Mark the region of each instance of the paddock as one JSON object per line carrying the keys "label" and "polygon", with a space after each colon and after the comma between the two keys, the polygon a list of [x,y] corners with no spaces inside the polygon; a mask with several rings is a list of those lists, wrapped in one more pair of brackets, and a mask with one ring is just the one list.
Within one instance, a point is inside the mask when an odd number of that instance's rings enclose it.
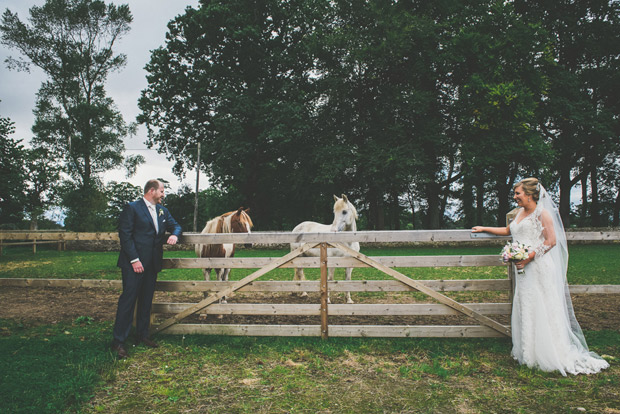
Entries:
{"label": "paddock", "polygon": [[[350,257],[299,257],[303,249],[318,246],[323,249],[343,247],[341,243],[351,241],[382,244],[428,242],[450,243],[459,246],[485,239],[503,239],[479,234],[472,234],[467,230],[437,230],[431,231],[358,232],[293,234],[289,233],[220,234],[216,235],[185,233],[180,241],[186,244],[222,243],[287,244],[292,242],[303,243],[302,247],[282,257],[239,257],[226,259],[200,258],[164,259],[164,267],[171,269],[212,267],[258,269],[242,280],[229,282],[205,281],[158,281],[157,290],[168,292],[208,292],[208,298],[195,303],[153,303],[153,331],[175,334],[243,335],[260,336],[383,337],[509,337],[511,328],[505,323],[511,309],[511,296],[514,277],[512,269],[501,262],[498,255],[410,256],[384,256],[370,257],[352,251]],[[473,266],[482,268],[500,266],[506,267],[506,279],[416,280],[405,275],[396,269],[409,269],[415,278],[415,269],[425,267],[444,268]],[[343,304],[326,302],[328,293],[348,292],[395,293],[422,292],[433,303],[369,303]],[[88,280],[0,279],[0,286],[121,287],[121,281]],[[375,323],[381,318],[397,316],[421,316],[448,317],[463,314],[470,323],[454,325],[384,325]],[[325,281],[328,267],[372,267],[386,274],[387,280],[357,280],[354,272],[352,281]],[[270,316],[283,319],[287,316],[303,316],[317,321],[309,324],[289,324],[213,323],[215,315],[240,316]],[[291,280],[294,267],[321,269],[321,279],[305,281],[279,281],[267,280],[270,271],[279,268],[291,268]],[[492,292],[508,299],[500,302],[472,303],[454,301],[447,295],[452,292]],[[620,241],[620,232],[568,232],[569,241]],[[306,303],[268,303],[270,294],[287,294],[304,291],[312,294]],[[570,287],[572,293],[604,294],[620,292],[619,285],[583,285]],[[84,234],[58,233],[63,240],[114,240],[115,234],[97,233]],[[218,304],[218,299],[234,292],[242,294],[249,302]],[[369,321],[362,324],[333,324],[330,319],[352,316]],[[203,315],[204,321],[196,322],[196,315]],[[262,301],[252,300],[255,294]]]}

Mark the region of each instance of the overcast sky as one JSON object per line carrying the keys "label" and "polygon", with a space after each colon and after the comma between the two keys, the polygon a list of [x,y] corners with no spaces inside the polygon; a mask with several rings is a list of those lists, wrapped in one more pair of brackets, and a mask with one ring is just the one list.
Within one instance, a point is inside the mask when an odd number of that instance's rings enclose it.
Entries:
{"label": "overcast sky", "polygon": [[[133,16],[131,31],[116,45],[115,52],[127,54],[127,64],[124,69],[109,76],[106,88],[108,95],[114,99],[126,122],[134,122],[139,112],[137,102],[141,91],[147,86],[144,67],[150,59],[150,51],[164,45],[168,22],[178,15],[183,13],[186,7],[198,7],[198,0],[126,0],[124,1],[113,1],[114,5],[128,4]],[[34,121],[33,110],[35,103],[35,95],[45,77],[42,71],[32,65],[30,73],[8,70],[4,61],[7,56],[19,57],[19,52],[0,44],[0,116],[8,118],[15,123],[16,132],[10,138],[21,139],[27,144],[32,136],[31,128]],[[137,135],[126,140],[127,154],[142,154],[146,161],[131,178],[127,179],[122,171],[112,171],[104,175],[104,181],[128,181],[135,185],[142,186],[148,179],[158,177],[169,181],[171,189],[174,193],[184,182],[194,188],[196,179],[195,173],[190,173],[182,180],[172,174],[172,162],[166,160],[165,155],[159,154],[154,150],[148,150],[145,144],[146,138],[146,129],[140,125]],[[17,13],[22,22],[27,22],[29,15],[28,10],[33,6],[43,6],[45,0],[1,0],[0,5],[1,14],[7,9]],[[206,177],[201,173],[200,182],[200,190],[207,188]]]}

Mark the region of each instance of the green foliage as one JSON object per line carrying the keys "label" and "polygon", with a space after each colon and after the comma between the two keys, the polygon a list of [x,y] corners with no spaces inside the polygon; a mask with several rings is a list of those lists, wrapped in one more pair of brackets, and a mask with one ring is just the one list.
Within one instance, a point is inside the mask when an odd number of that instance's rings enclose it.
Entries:
{"label": "green foliage", "polygon": [[264,229],[290,229],[300,220],[330,221],[330,193],[345,193],[356,202],[366,229],[401,228],[404,210],[413,227],[437,228],[452,225],[446,219],[450,211],[460,211],[455,220],[470,225],[482,223],[490,209],[496,222],[503,222],[514,181],[537,174],[551,190],[560,182],[560,204],[564,213],[570,203],[570,189],[584,177],[590,177],[593,196],[591,214],[594,223],[602,221],[599,194],[609,203],[617,194],[611,179],[598,176],[613,170],[600,166],[607,155],[617,160],[618,105],[612,91],[617,90],[619,3],[593,0],[577,5],[549,1],[517,2],[482,0],[470,2],[413,2],[296,0],[291,2],[234,0],[205,2],[171,22],[167,44],[154,52],[147,67],[149,84],[141,95],[139,120],[149,129],[149,144],[165,147],[175,159],[178,172],[195,166],[194,147],[202,142],[201,167],[219,190],[236,189],[244,206],[250,206]]}
{"label": "green foliage", "polygon": [[[16,14],[7,9],[3,14],[0,29],[2,43],[20,52],[27,60],[8,59],[9,67],[25,70],[32,64],[43,70],[49,77],[39,88],[36,101],[33,147],[48,149],[48,158],[57,161],[70,179],[65,185],[76,191],[64,191],[61,201],[67,210],[68,222],[71,230],[106,230],[101,225],[102,212],[99,179],[102,172],[124,165],[132,172],[137,164],[144,160],[140,157],[123,158],[124,145],[123,139],[133,127],[126,125],[111,98],[106,96],[104,85],[109,73],[125,66],[126,58],[123,54],[113,54],[113,46],[129,29],[132,17],[127,5],[117,6],[96,0],[49,0],[42,6],[35,6],[30,9],[29,24],[22,22]],[[38,212],[39,206],[33,206],[33,212]],[[90,214],[88,208],[96,208]]]}
{"label": "green foliage", "polygon": [[19,141],[9,137],[14,131],[14,123],[7,118],[0,117],[0,175],[2,178],[0,181],[0,225],[14,224],[20,222],[23,217],[23,203],[25,202],[26,180],[26,176],[27,172],[25,168],[26,151]]}
{"label": "green foliage", "polygon": [[110,222],[114,223],[116,228],[116,224],[125,205],[138,199],[143,195],[143,189],[139,186],[135,186],[127,182],[119,182],[111,181],[106,188],[106,194],[108,199],[107,206],[106,215]]}

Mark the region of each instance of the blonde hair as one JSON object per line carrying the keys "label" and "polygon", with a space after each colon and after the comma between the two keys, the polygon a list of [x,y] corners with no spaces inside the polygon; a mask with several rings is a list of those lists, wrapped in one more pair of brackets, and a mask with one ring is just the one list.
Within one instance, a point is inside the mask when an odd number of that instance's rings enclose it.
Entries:
{"label": "blonde hair", "polygon": [[534,201],[538,202],[539,198],[540,187],[539,180],[533,177],[529,177],[520,181],[514,185],[513,190],[515,190],[519,187],[522,187],[524,194],[531,196]]}

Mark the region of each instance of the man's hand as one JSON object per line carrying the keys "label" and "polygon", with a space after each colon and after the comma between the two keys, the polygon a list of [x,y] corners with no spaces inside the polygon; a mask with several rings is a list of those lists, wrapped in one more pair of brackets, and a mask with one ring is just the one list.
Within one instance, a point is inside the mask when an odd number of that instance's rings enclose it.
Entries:
{"label": "man's hand", "polygon": [[135,273],[142,273],[144,272],[144,268],[140,260],[137,261],[132,263],[132,266]]}
{"label": "man's hand", "polygon": [[177,243],[178,239],[176,235],[172,235],[168,238],[167,243],[167,244],[171,245],[175,245]]}

